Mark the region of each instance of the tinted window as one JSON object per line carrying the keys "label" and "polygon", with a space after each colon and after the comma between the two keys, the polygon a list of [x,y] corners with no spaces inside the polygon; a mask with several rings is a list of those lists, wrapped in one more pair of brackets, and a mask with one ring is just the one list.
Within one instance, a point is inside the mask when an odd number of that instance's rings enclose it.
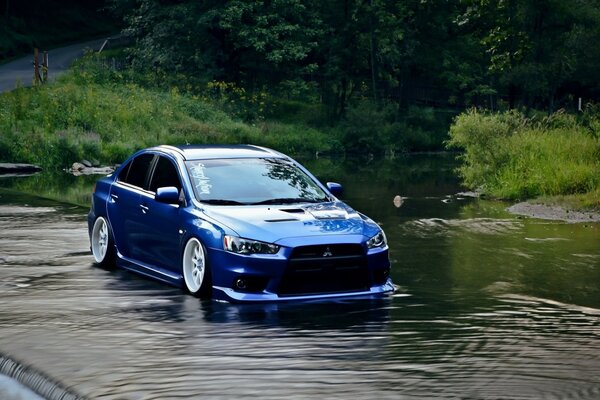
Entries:
{"label": "tinted window", "polygon": [[144,188],[146,182],[146,178],[149,168],[154,157],[154,154],[142,154],[134,159],[129,167],[129,171],[125,180],[123,181],[137,187]]}
{"label": "tinted window", "polygon": [[128,173],[131,166],[131,162],[127,164],[126,164],[121,171],[118,176],[118,180],[124,182],[126,182]]}
{"label": "tinted window", "polygon": [[177,170],[175,166],[171,161],[164,157],[159,157],[156,167],[153,174],[149,190],[155,192],[158,188],[162,187],[173,186],[177,188],[177,189],[181,189],[180,181]]}

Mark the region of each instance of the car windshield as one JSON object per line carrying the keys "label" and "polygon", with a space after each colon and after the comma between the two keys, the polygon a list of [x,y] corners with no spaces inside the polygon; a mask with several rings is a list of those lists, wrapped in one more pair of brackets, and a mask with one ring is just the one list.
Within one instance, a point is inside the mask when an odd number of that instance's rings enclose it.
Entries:
{"label": "car windshield", "polygon": [[312,203],[329,201],[327,194],[305,173],[295,165],[287,160],[271,158],[235,158],[227,159],[194,160],[186,162],[197,199],[207,204],[230,205],[287,204],[310,202]]}

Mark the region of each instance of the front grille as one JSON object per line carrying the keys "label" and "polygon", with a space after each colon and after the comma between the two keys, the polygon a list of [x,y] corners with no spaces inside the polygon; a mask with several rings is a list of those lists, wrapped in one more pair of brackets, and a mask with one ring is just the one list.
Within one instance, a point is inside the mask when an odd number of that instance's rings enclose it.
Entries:
{"label": "front grille", "polygon": [[293,250],[281,283],[279,289],[279,295],[285,296],[307,294],[318,294],[344,292],[369,289],[369,278],[363,246],[350,244],[337,244],[335,245],[303,246]]}

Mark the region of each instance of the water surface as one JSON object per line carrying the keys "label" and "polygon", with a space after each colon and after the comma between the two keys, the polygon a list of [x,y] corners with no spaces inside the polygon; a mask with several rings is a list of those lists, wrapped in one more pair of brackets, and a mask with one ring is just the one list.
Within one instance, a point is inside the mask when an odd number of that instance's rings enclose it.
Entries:
{"label": "water surface", "polygon": [[[454,163],[448,156],[416,156],[391,160],[355,160],[333,159],[305,160],[305,164],[323,180],[344,183],[346,201],[383,225],[390,245],[394,279],[400,290],[386,300],[250,306],[198,301],[176,289],[121,270],[109,271],[92,266],[85,219],[87,209],[0,188],[0,353],[22,360],[84,397],[109,399],[220,398],[361,398],[584,399],[600,399],[600,224],[568,224],[515,217],[504,211],[506,204],[455,196],[461,189],[453,173]],[[0,178],[0,186],[32,191],[52,187],[47,197],[76,197],[85,202],[90,182],[67,177]],[[392,204],[395,195],[404,197],[401,208]]]}

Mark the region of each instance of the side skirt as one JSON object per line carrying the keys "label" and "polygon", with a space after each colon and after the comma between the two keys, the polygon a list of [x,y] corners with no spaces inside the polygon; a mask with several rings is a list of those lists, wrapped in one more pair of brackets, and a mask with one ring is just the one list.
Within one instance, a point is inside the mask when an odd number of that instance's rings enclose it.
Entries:
{"label": "side skirt", "polygon": [[152,278],[177,287],[183,287],[183,276],[167,270],[153,266],[128,258],[117,252],[117,265],[122,268],[144,276]]}

